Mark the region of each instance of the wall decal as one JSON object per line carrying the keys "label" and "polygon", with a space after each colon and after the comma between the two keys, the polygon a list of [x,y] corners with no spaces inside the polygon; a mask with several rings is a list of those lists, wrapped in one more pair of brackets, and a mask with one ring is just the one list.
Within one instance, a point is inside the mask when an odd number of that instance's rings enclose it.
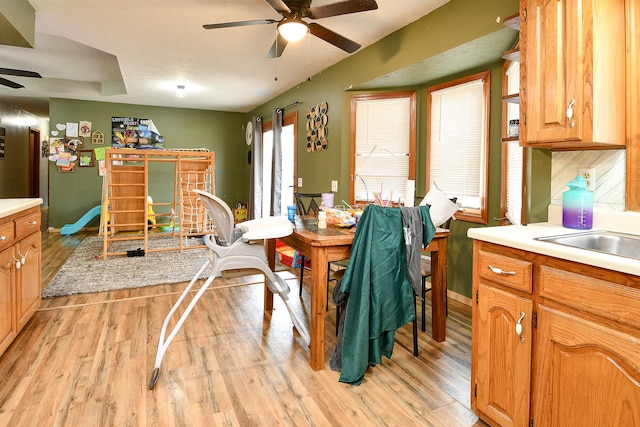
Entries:
{"label": "wall decal", "polygon": [[70,138],[76,138],[79,136],[78,131],[78,123],[67,123],[66,126],[66,136]]}
{"label": "wall decal", "polygon": [[91,131],[92,123],[88,121],[80,121],[79,124],[79,136],[84,137],[90,137],[91,135]]}

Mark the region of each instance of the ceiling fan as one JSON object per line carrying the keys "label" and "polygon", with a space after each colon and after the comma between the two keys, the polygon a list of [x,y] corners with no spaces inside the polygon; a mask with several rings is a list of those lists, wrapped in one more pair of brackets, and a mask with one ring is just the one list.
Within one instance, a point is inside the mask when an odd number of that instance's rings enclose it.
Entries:
{"label": "ceiling fan", "polygon": [[[43,78],[39,73],[31,71],[27,71],[14,69],[0,68],[0,74],[24,77]],[[0,77],[0,85],[6,86],[15,89],[24,88],[24,86],[16,82]]]}
{"label": "ceiling fan", "polygon": [[[278,32],[276,39],[267,55],[268,58],[276,58],[281,56],[288,42],[300,40],[305,35],[307,31],[325,41],[349,53],[357,52],[361,45],[317,23],[306,23],[302,18],[318,19],[378,9],[378,5],[375,0],[347,0],[316,7],[311,7],[312,0],[264,0],[274,9],[283,16],[281,20],[268,19],[254,20],[202,25],[206,29],[213,29],[266,24],[277,24]],[[298,31],[295,35],[288,36],[288,30]]]}

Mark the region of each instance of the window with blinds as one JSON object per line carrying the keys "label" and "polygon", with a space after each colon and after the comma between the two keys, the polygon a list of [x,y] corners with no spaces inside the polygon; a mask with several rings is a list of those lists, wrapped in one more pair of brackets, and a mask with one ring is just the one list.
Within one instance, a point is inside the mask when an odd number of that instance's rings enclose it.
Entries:
{"label": "window with blinds", "polygon": [[[503,151],[502,173],[505,187],[502,189],[501,216],[506,217],[510,224],[518,225],[522,223],[522,214],[523,198],[522,199],[523,179],[524,150],[519,144],[519,140],[509,140],[503,143]],[[519,93],[519,84],[520,66],[519,62],[512,62],[507,65],[503,78],[507,81],[502,82],[506,87],[507,94],[515,94]],[[505,125],[508,127],[512,120],[519,120],[519,105],[514,103],[507,103],[502,107],[506,109]],[[507,132],[507,136],[512,137],[516,137],[511,132]]]}
{"label": "window with blinds", "polygon": [[356,202],[374,202],[374,193],[379,193],[384,200],[391,200],[395,203],[404,203],[407,196],[415,198],[415,194],[405,195],[408,179],[415,179],[415,169],[414,165],[415,151],[415,114],[416,92],[411,92],[357,95],[352,96],[351,108],[352,120],[355,119],[355,125],[352,131],[351,152],[352,200]]}
{"label": "window with blinds", "polygon": [[523,163],[523,150],[518,141],[511,141],[506,143],[503,152],[506,152],[506,162],[503,163],[506,170],[502,170],[506,175],[506,207],[505,216],[511,224],[520,225],[522,216],[522,195],[523,173],[522,167]]}
{"label": "window with blinds", "polygon": [[449,198],[456,197],[463,211],[456,214],[456,218],[479,223],[487,223],[487,207],[489,124],[490,72],[488,71],[429,88],[427,92],[428,101],[427,148],[427,188],[437,187],[446,193]]}

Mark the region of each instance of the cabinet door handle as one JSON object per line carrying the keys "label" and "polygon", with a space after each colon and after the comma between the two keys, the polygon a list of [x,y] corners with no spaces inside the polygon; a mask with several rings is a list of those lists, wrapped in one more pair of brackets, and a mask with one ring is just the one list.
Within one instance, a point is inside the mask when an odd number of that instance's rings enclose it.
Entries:
{"label": "cabinet door handle", "polygon": [[2,241],[6,240],[6,236],[5,235],[1,235],[3,236],[0,236],[0,241]]}
{"label": "cabinet door handle", "polygon": [[32,226],[37,224],[37,221],[31,221],[27,223],[27,226]]}
{"label": "cabinet door handle", "polygon": [[575,125],[574,121],[572,120],[573,114],[573,107],[575,103],[575,99],[571,99],[571,100],[567,108],[566,113],[567,119],[571,128],[573,128]]}
{"label": "cabinet door handle", "polygon": [[494,273],[501,275],[506,275],[515,276],[517,272],[513,271],[503,271],[502,269],[495,267],[491,266],[493,265],[488,265],[488,269]]}
{"label": "cabinet door handle", "polygon": [[522,322],[525,317],[525,312],[521,312],[519,318],[516,323],[516,333],[520,339],[520,340],[523,344],[525,339],[522,334],[523,330]]}

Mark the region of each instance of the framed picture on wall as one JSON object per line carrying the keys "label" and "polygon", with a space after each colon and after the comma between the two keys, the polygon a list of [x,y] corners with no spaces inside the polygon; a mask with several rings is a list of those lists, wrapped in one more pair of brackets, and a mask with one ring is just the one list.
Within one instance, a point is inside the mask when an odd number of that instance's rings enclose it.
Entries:
{"label": "framed picture on wall", "polygon": [[59,173],[74,173],[75,171],[75,162],[70,162],[68,166],[58,166],[58,169]]}
{"label": "framed picture on wall", "polygon": [[78,163],[79,167],[93,167],[95,164],[95,159],[94,150],[78,150]]}

